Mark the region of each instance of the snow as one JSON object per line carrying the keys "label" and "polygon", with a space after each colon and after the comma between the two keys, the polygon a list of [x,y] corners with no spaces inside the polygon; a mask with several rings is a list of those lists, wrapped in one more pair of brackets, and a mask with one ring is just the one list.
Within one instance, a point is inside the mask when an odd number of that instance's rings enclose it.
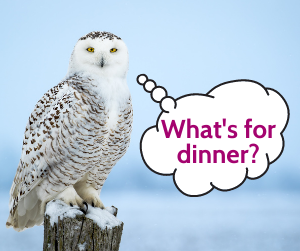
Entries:
{"label": "snow", "polygon": [[50,217],[50,223],[52,227],[55,224],[53,223],[58,223],[58,218],[59,216],[61,220],[62,219],[65,217],[75,218],[78,215],[83,215],[83,212],[80,211],[79,207],[75,206],[71,207],[62,201],[60,200],[52,200],[47,204],[45,214],[49,215]]}
{"label": "snow", "polygon": [[80,251],[84,251],[85,250],[86,242],[82,243],[84,244],[78,244],[78,247]]}
{"label": "snow", "polygon": [[112,206],[113,207],[105,207],[105,211],[106,210],[112,214],[114,214],[115,213],[117,209],[116,208]]}
{"label": "snow", "polygon": [[[45,213],[50,216],[50,223],[52,226],[56,223],[58,223],[58,216],[61,219],[66,218],[64,217],[74,218],[78,215],[83,215],[83,212],[76,206],[71,207],[62,201],[60,200],[52,200],[47,204]],[[121,225],[122,222],[113,215],[116,209],[112,207],[108,207],[104,209],[96,208],[89,206],[86,217],[92,220],[102,229],[108,228],[109,229],[113,228],[113,227]]]}
{"label": "snow", "polygon": [[114,216],[111,212],[113,212],[114,211],[110,208],[107,208],[103,210],[99,208],[97,208],[89,207],[86,217],[92,219],[101,229],[105,229],[106,227],[109,229],[114,228],[112,227],[118,226],[122,224],[122,222]]}

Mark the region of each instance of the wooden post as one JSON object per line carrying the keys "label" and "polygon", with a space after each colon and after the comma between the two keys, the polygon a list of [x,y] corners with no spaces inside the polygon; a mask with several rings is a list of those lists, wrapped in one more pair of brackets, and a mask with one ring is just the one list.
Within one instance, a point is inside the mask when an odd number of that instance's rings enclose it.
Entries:
{"label": "wooden post", "polygon": [[[51,224],[51,215],[47,215],[47,209],[44,218],[44,240],[43,251],[118,251],[120,244],[123,227],[123,221],[118,225],[111,228],[100,228],[98,224],[83,214],[76,215],[75,217],[58,216],[58,219],[53,219]],[[115,208],[114,217],[117,215],[117,208]]]}

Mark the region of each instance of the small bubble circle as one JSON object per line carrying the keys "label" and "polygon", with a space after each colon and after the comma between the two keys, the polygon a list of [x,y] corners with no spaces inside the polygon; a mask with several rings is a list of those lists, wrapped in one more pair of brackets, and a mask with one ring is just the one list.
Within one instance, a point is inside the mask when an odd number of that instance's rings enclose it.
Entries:
{"label": "small bubble circle", "polygon": [[161,87],[156,87],[152,92],[152,97],[154,101],[159,102],[163,99],[161,98],[164,98],[167,94],[165,89]]}
{"label": "small bubble circle", "polygon": [[154,81],[150,80],[148,81],[144,84],[144,88],[147,92],[151,92],[153,89],[154,88],[156,87],[156,83]]}
{"label": "small bubble circle", "polygon": [[142,74],[137,77],[137,82],[141,85],[143,85],[147,80],[147,76],[144,74]]}

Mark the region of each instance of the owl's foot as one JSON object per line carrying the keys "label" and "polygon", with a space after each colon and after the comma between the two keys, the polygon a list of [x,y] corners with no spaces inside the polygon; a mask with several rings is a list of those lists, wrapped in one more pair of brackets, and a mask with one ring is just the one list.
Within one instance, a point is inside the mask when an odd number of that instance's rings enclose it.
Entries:
{"label": "owl's foot", "polygon": [[91,186],[87,187],[82,187],[78,189],[76,189],[77,193],[79,194],[81,198],[83,198],[85,202],[86,202],[93,207],[100,207],[98,208],[104,209],[105,208],[99,197],[99,192]]}
{"label": "owl's foot", "polygon": [[99,197],[100,196],[88,196],[84,199],[86,199],[87,203],[91,205],[93,207],[98,207],[102,209],[106,208],[104,206],[104,205],[101,201]]}
{"label": "owl's foot", "polygon": [[88,207],[87,203],[79,196],[73,186],[70,186],[58,195],[56,198],[57,199],[61,200],[72,207],[74,206],[78,206],[83,213],[86,214]]}

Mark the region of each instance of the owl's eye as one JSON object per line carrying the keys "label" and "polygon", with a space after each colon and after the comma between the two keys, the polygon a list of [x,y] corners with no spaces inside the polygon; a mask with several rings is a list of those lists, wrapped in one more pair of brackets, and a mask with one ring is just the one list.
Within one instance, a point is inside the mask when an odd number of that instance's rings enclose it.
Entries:
{"label": "owl's eye", "polygon": [[94,48],[93,47],[89,47],[88,49],[87,47],[87,51],[92,52],[94,52]]}
{"label": "owl's eye", "polygon": [[112,53],[117,51],[117,49],[115,48],[111,48],[113,49],[110,49],[111,54]]}

